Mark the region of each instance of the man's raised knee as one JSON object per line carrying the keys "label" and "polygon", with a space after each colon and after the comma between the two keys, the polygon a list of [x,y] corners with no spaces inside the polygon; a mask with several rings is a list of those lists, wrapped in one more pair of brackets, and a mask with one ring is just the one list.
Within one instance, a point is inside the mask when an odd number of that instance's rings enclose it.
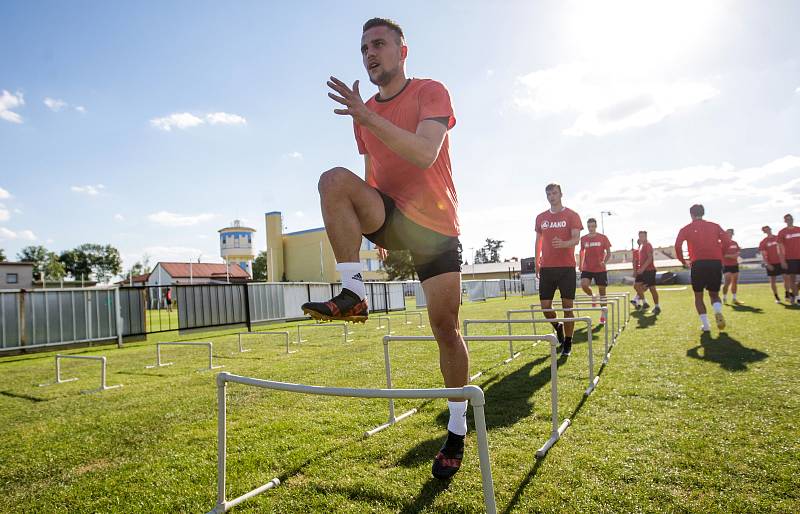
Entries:
{"label": "man's raised knee", "polygon": [[342,167],[335,167],[323,172],[320,177],[318,183],[318,191],[321,193],[342,187],[353,173],[347,169]]}

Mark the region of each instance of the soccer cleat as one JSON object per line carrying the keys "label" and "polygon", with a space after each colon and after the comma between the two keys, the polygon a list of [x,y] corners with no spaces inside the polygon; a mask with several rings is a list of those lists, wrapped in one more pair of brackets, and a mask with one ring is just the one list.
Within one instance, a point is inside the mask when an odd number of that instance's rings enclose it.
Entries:
{"label": "soccer cleat", "polygon": [[310,302],[304,303],[301,307],[304,313],[317,320],[326,321],[347,321],[364,323],[368,318],[369,311],[366,298],[362,300],[354,293],[348,289],[343,288],[341,292],[330,300],[326,302]]}
{"label": "soccer cleat", "polygon": [[739,306],[744,305],[743,302],[739,301],[738,299],[734,299],[733,302],[733,304]]}
{"label": "soccer cleat", "polygon": [[721,330],[725,329],[726,325],[726,323],[724,317],[721,313],[715,313],[715,318],[718,329]]}
{"label": "soccer cleat", "polygon": [[710,327],[705,326],[701,326],[700,328],[702,332],[706,333],[710,333],[711,330]]}
{"label": "soccer cleat", "polygon": [[601,315],[600,320],[599,318],[599,323],[600,325],[604,325],[606,322],[606,321],[605,317]]}
{"label": "soccer cleat", "polygon": [[561,355],[563,356],[567,356],[571,355],[572,343],[571,339],[570,341],[565,341],[562,346],[561,349]]}
{"label": "soccer cleat", "polygon": [[653,308],[652,313],[654,315],[658,315],[661,313],[661,309],[658,305]]}
{"label": "soccer cleat", "polygon": [[564,342],[564,338],[563,323],[559,322],[556,327],[556,333],[559,345],[562,345]]}
{"label": "soccer cleat", "polygon": [[451,439],[449,435],[447,440],[435,457],[432,466],[432,473],[433,477],[442,480],[448,480],[452,478],[460,468],[463,458],[463,453],[464,447],[463,442],[459,445],[447,445]]}
{"label": "soccer cleat", "polygon": [[647,309],[649,309],[650,305],[645,301],[642,306],[642,308],[646,310]]}

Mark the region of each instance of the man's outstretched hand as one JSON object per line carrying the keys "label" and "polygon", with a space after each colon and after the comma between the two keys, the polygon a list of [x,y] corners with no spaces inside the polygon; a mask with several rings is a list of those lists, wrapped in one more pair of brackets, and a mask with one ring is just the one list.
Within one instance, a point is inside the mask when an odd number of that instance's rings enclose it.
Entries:
{"label": "man's outstretched hand", "polygon": [[340,95],[329,92],[328,96],[335,101],[345,106],[345,109],[334,109],[334,113],[341,115],[350,115],[354,119],[356,123],[363,125],[368,122],[371,112],[367,109],[359,91],[359,80],[354,81],[352,88],[348,87],[345,83],[335,77],[331,76],[327,85]]}

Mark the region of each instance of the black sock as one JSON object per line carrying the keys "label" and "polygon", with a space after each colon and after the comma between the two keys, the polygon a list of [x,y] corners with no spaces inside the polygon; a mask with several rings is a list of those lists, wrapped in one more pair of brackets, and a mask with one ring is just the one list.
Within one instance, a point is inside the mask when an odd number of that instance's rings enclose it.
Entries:
{"label": "black sock", "polygon": [[558,322],[551,322],[551,324],[556,331],[559,329],[560,323]]}
{"label": "black sock", "polygon": [[564,343],[567,344],[571,344],[572,340],[572,337],[570,336],[566,336],[564,339]]}
{"label": "black sock", "polygon": [[445,445],[446,448],[451,449],[455,449],[457,450],[463,448],[464,444],[465,435],[458,435],[448,430],[448,436]]}

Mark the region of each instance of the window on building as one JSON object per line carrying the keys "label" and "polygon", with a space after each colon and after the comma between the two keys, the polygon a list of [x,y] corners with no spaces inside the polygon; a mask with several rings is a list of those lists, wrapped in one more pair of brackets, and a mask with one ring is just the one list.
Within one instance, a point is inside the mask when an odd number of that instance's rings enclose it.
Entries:
{"label": "window on building", "polygon": [[16,273],[7,273],[6,278],[6,282],[9,284],[14,284],[18,283],[18,274]]}
{"label": "window on building", "polygon": [[374,249],[374,245],[367,239],[362,237],[361,250],[369,250]]}

